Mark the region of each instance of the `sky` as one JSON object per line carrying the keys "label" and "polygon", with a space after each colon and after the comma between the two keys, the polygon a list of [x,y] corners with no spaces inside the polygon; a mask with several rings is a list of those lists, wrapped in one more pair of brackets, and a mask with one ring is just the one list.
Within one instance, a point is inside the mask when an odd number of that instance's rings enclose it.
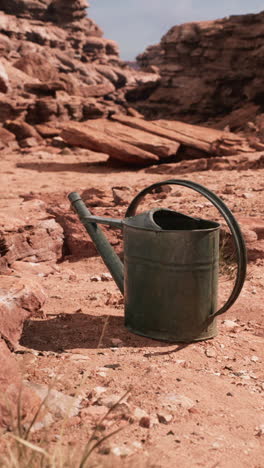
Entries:
{"label": "sky", "polygon": [[92,18],[104,32],[104,37],[114,40],[118,43],[120,50],[120,55],[123,60],[134,60],[137,55],[143,52],[148,45],[154,44],[160,42],[161,37],[174,25],[192,21],[210,20],[233,15],[252,13],[257,13],[264,10],[264,0],[89,0],[90,7],[88,10],[88,16]]}

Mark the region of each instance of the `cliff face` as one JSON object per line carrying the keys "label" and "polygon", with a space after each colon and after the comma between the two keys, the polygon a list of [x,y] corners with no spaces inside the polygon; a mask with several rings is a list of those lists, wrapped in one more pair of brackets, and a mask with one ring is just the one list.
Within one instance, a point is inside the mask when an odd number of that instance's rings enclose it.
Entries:
{"label": "cliff face", "polygon": [[92,33],[92,35],[97,35],[101,37],[103,34],[100,28],[90,19],[86,15],[89,5],[86,0],[20,0],[0,0],[0,10],[9,15],[30,20],[36,20],[63,25],[76,22],[81,22],[78,29],[83,29],[87,26],[87,34]]}
{"label": "cliff face", "polygon": [[159,65],[161,77],[160,85],[145,102],[138,103],[138,108],[149,117],[157,117],[183,119],[192,122],[203,122],[216,117],[222,116],[242,107],[250,113],[250,108],[256,110],[257,105],[263,112],[264,106],[264,69],[263,65],[264,57],[264,11],[262,13],[231,17],[213,21],[190,23],[172,27],[162,39],[160,45],[150,47],[137,58],[142,68],[148,68],[153,65]]}
{"label": "cliff face", "polygon": [[31,124],[39,124],[56,120],[82,120],[104,116],[114,111],[125,112],[127,106],[124,96],[127,87],[139,85],[149,79],[154,79],[143,73],[134,71],[120,61],[118,47],[116,43],[103,37],[103,32],[87,15],[87,0],[0,0],[0,124],[5,124],[6,120],[19,118]]}

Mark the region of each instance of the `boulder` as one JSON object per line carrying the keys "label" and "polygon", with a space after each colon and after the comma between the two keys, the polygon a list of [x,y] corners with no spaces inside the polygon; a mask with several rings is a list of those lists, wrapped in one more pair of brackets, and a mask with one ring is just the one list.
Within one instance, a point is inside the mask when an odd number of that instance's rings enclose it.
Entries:
{"label": "boulder", "polygon": [[7,120],[13,120],[19,117],[24,116],[27,111],[30,107],[32,101],[21,98],[12,98],[8,96],[4,95],[0,96],[0,123],[4,123]]}
{"label": "boulder", "polygon": [[[34,125],[43,123],[60,118],[65,112],[66,116],[67,114],[62,104],[61,106],[58,101],[51,98],[51,97],[44,98],[35,100],[32,104],[28,109],[27,114],[27,122]],[[0,108],[1,110],[1,105]]]}
{"label": "boulder", "polygon": [[110,121],[106,119],[99,119],[87,123],[88,126],[100,131],[107,135],[115,138],[119,141],[127,143],[157,155],[161,159],[166,159],[175,157],[180,145],[178,142],[167,139],[158,135],[155,135],[145,131],[133,128],[118,122]]}
{"label": "boulder", "polygon": [[111,158],[116,159],[130,165],[147,165],[152,164],[158,161],[159,157],[155,154],[137,147],[133,145],[117,139],[116,137],[106,134],[103,129],[100,130],[96,129],[87,123],[79,123],[72,122],[61,125],[62,131],[61,136],[65,142],[73,146],[78,146],[102,153],[108,154]]}
{"label": "boulder", "polygon": [[24,56],[18,60],[14,62],[14,67],[22,71],[27,75],[37,79],[41,81],[48,82],[54,81],[59,79],[59,74],[57,68],[52,63],[52,59],[51,61],[42,53],[33,51],[28,53]]}
{"label": "boulder", "polygon": [[22,331],[24,321],[39,310],[44,304],[46,296],[44,292],[38,284],[27,278],[23,280],[12,276],[1,276],[0,295],[0,335],[10,349],[14,349],[17,347]]}
{"label": "boulder", "polygon": [[14,149],[16,145],[15,146],[16,139],[14,134],[4,128],[0,127],[0,149],[2,149],[6,147],[11,147]]}
{"label": "boulder", "polygon": [[42,139],[38,132],[36,131],[34,127],[25,122],[21,120],[12,120],[14,121],[7,120],[5,123],[4,128],[13,133],[16,137],[18,141],[23,140],[27,138],[34,138],[39,142],[43,141],[42,140]]}
{"label": "boulder", "polygon": [[47,125],[39,124],[35,127],[37,131],[43,138],[51,138],[57,136],[59,136],[61,132],[61,130]]}
{"label": "boulder", "polygon": [[8,201],[3,199],[0,203],[1,212],[0,231],[0,245],[1,257],[0,272],[6,272],[8,265],[11,269],[13,262],[21,260],[35,263],[42,262],[51,262],[55,263],[62,255],[62,251],[64,239],[62,227],[51,217],[47,215],[45,204],[42,201],[35,199],[27,201],[12,199]]}
{"label": "boulder", "polygon": [[49,211],[55,218],[58,223],[62,226],[64,231],[65,241],[64,250],[66,255],[70,255],[81,258],[86,257],[92,257],[98,255],[96,248],[94,244],[87,235],[86,231],[82,224],[78,222],[78,218],[69,211],[68,206],[55,206],[50,208]]}

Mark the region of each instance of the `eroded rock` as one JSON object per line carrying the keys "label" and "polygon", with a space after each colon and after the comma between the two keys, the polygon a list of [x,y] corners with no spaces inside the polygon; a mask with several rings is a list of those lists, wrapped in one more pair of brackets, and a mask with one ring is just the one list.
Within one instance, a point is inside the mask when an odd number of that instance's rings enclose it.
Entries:
{"label": "eroded rock", "polygon": [[64,239],[63,230],[61,226],[56,222],[54,218],[47,216],[46,207],[45,203],[36,199],[25,201],[24,202],[20,199],[13,199],[8,201],[4,199],[0,202],[2,215],[0,223],[0,237],[1,241],[0,245],[1,255],[2,273],[6,273],[6,266],[12,269],[12,265],[15,261],[42,262],[51,262],[55,263],[62,255],[62,251]]}
{"label": "eroded rock", "polygon": [[40,309],[43,305],[46,297],[44,292],[39,285],[30,279],[18,279],[17,277],[9,276],[1,276],[0,295],[0,336],[11,349],[15,348],[18,344],[19,339],[22,331],[24,321]]}
{"label": "eroded rock", "polygon": [[15,358],[4,341],[0,339],[0,426],[6,430],[10,430],[15,429],[17,425],[18,403],[20,397],[20,418],[22,424],[29,423],[31,422],[38,409],[41,402],[39,398],[30,391],[24,388],[21,381],[21,375],[20,370]]}
{"label": "eroded rock", "polygon": [[[263,52],[261,46],[263,38],[264,24],[264,12],[256,14],[238,15],[212,21],[193,22],[174,26],[163,36],[159,45],[150,46],[138,58],[139,63],[144,69],[148,69],[152,66],[158,66],[161,77],[160,84],[147,100],[138,103],[137,108],[149,118],[153,116],[163,118],[181,119],[194,123],[220,118],[248,104],[259,105],[263,80],[263,67],[259,66]],[[221,129],[228,123],[233,124],[233,115],[229,123],[226,119]],[[250,119],[241,115],[245,123],[253,117],[251,112]]]}

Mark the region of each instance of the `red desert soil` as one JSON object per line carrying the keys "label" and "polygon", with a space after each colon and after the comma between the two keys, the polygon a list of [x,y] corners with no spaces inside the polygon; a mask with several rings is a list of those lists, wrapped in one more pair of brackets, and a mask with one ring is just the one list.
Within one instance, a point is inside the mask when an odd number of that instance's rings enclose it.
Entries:
{"label": "red desert soil", "polygon": [[[263,337],[264,322],[263,303],[263,250],[249,262],[247,279],[239,299],[231,309],[218,319],[218,336],[211,340],[186,345],[165,343],[134,335],[125,329],[123,322],[123,300],[114,282],[106,274],[106,269],[99,256],[66,255],[57,265],[56,269],[39,276],[38,280],[48,296],[42,313],[26,322],[21,341],[21,350],[15,354],[25,379],[36,384],[49,385],[64,394],[73,396],[80,391],[81,401],[78,411],[66,420],[62,445],[71,451],[83,447],[90,435],[95,424],[117,399],[129,391],[125,401],[114,410],[99,428],[100,437],[123,426],[123,430],[104,442],[93,456],[93,463],[105,466],[127,466],[161,468],[172,466],[214,468],[263,467],[264,422]],[[94,214],[124,216],[128,201],[141,189],[155,182],[167,179],[166,175],[151,173],[146,169],[136,170],[110,167],[105,164],[106,156],[85,150],[63,151],[59,154],[51,154],[46,149],[41,152],[1,154],[2,178],[0,196],[8,204],[19,197],[42,199],[51,210],[69,213],[67,194],[71,191],[83,192],[88,189],[101,189],[100,204],[91,208]],[[263,220],[264,206],[263,192],[264,188],[263,168],[254,170],[210,171],[194,172],[177,177],[200,182],[221,196],[237,217],[254,221],[254,216]],[[206,200],[185,189],[172,187],[171,192],[156,194],[142,205],[172,207],[187,214],[215,218],[219,216]],[[50,447],[60,438],[62,420],[57,414],[52,424],[33,433],[32,440],[35,444],[46,437]],[[220,302],[227,296],[232,284],[230,267],[220,278]],[[130,192],[123,204],[113,199],[112,187],[130,187]],[[120,253],[122,249],[120,235],[110,234]],[[77,216],[71,211],[72,217],[79,226]],[[84,233],[82,238],[89,241],[88,235]],[[19,273],[25,278],[29,272]]]}

